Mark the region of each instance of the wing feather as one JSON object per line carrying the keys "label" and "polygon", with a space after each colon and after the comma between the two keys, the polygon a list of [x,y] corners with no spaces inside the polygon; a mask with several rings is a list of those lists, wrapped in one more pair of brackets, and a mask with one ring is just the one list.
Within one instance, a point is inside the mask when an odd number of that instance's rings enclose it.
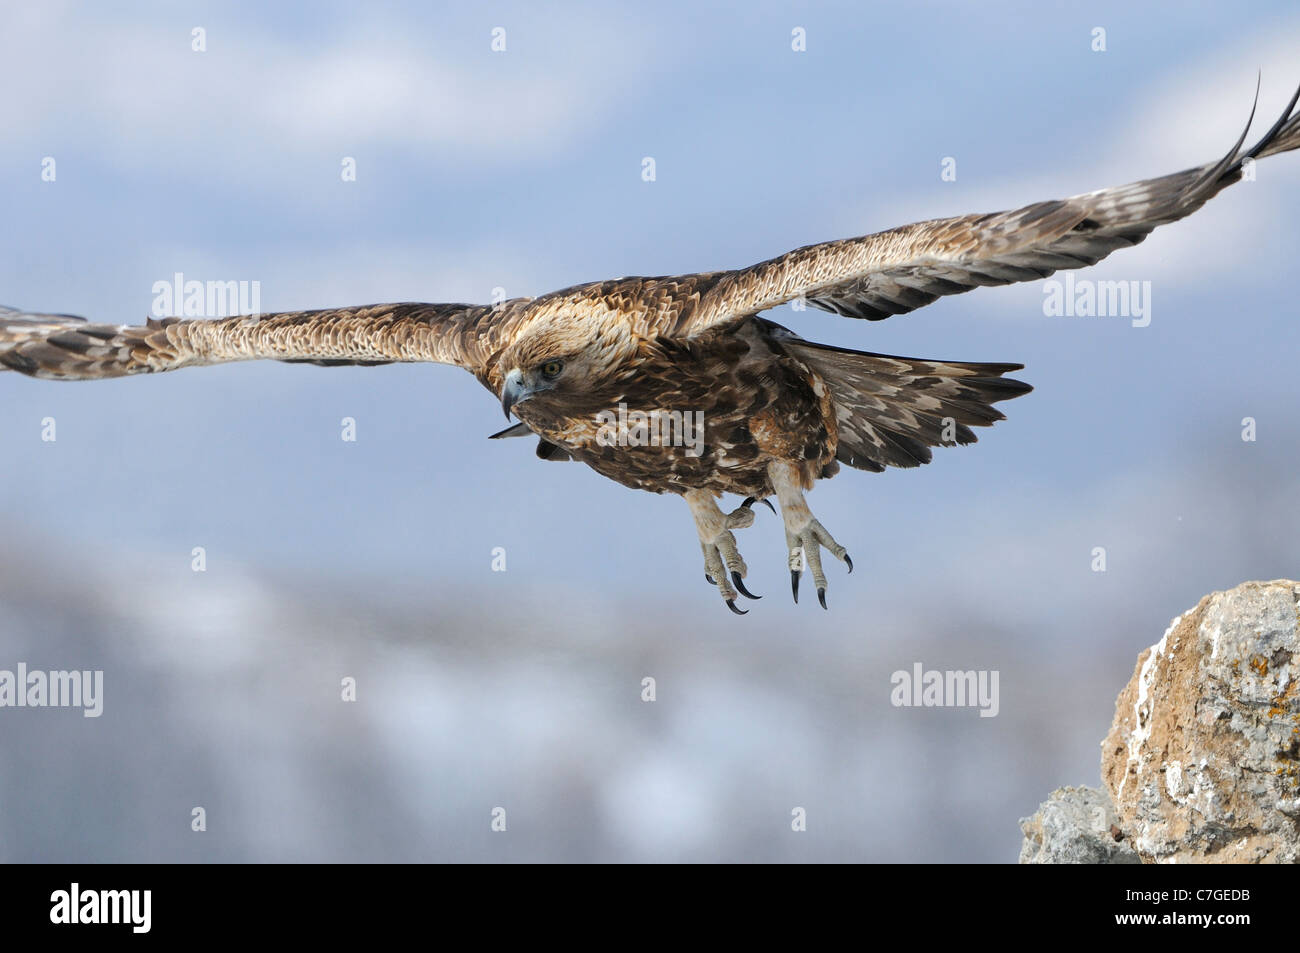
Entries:
{"label": "wing feather", "polygon": [[800,297],[816,308],[859,319],[878,320],[920,308],[942,297],[978,288],[1046,278],[1057,270],[1091,266],[1117,249],[1139,244],[1157,227],[1189,215],[1224,188],[1239,180],[1244,161],[1300,148],[1300,114],[1295,112],[1300,93],[1298,89],[1282,115],[1254,147],[1242,152],[1246,131],[1220,160],[1174,174],[1061,199],[1035,203],[1016,210],[926,221],[858,238],[810,245],[742,270],[714,274],[696,306],[665,319],[656,330],[668,336],[690,337]]}
{"label": "wing feather", "polygon": [[136,326],[88,323],[83,317],[29,313],[0,307],[0,369],[8,368],[36,377],[52,379],[101,379],[243,360],[265,359],[326,365],[368,365],[398,362],[431,362],[461,366],[485,380],[494,356],[506,345],[524,317],[527,299],[516,299],[493,307],[462,304],[401,303],[205,320],[163,319]]}

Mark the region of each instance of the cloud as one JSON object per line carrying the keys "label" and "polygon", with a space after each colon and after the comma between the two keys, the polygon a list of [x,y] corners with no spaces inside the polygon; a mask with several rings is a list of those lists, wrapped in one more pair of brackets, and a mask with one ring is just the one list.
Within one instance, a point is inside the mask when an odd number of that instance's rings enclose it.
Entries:
{"label": "cloud", "polygon": [[[1007,162],[1005,175],[974,186],[964,181],[959,195],[937,187],[899,195],[883,206],[875,195],[860,204],[855,220],[888,225],[971,212],[991,212],[1171,173],[1220,158],[1236,140],[1249,114],[1257,74],[1262,75],[1259,104],[1247,145],[1253,144],[1280,114],[1300,81],[1294,38],[1300,33],[1300,22],[1293,28],[1268,27],[1213,58],[1188,67],[1185,60],[1144,88],[1131,88],[1113,110],[1100,114],[1068,117],[1060,126],[1058,160],[1042,170],[1021,169],[1014,152],[1015,118],[1010,112],[988,121],[1007,123]],[[1094,268],[1093,276],[1176,282],[1184,288],[1221,281],[1223,273],[1255,270],[1260,247],[1294,231],[1294,215],[1276,195],[1293,194],[1300,181],[1300,153],[1266,159],[1258,168],[1259,181],[1236,185],[1195,214],[1191,223],[1158,229],[1140,248],[1122,251]],[[1250,188],[1275,199],[1253,200]]]}
{"label": "cloud", "polygon": [[0,98],[0,121],[10,137],[42,144],[43,149],[97,146],[117,161],[146,166],[177,161],[208,168],[238,164],[247,149],[301,151],[348,147],[373,150],[408,149],[449,161],[477,162],[501,153],[512,161],[556,154],[582,139],[603,114],[616,107],[642,68],[636,52],[618,39],[625,25],[591,16],[559,26],[515,14],[505,52],[491,52],[489,20],[460,29],[455,43],[430,44],[415,24],[403,31],[372,21],[357,30],[335,23],[333,33],[307,41],[292,30],[205,16],[207,52],[193,52],[189,23],[157,14],[90,24],[86,9],[50,3],[5,14],[12,20],[0,41],[0,56],[10,77],[27,77],[24,95]]}

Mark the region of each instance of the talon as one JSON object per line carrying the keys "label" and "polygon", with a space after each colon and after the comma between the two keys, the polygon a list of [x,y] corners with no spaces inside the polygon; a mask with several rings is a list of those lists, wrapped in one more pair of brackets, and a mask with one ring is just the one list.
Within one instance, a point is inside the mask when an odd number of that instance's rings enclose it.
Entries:
{"label": "talon", "polygon": [[799,468],[787,461],[773,461],[768,464],[769,477],[775,496],[781,505],[780,512],[784,524],[793,598],[798,602],[799,577],[805,568],[809,571],[818,602],[824,610],[828,609],[826,598],[828,582],[823,566],[823,553],[827,552],[844,562],[849,573],[853,571],[853,563],[847,552],[809,511],[804,495],[804,476]]}
{"label": "talon", "polygon": [[755,517],[750,509],[741,507],[725,515],[718,506],[714,495],[709,491],[690,490],[685,495],[695,521],[702,554],[706,581],[717,588],[719,594],[732,612],[738,615],[746,615],[746,611],[737,607],[736,602],[740,596],[755,600],[761,598],[748,590],[743,581],[748,571],[744,561],[739,552],[732,530],[744,528],[752,524]]}
{"label": "talon", "polygon": [[760,500],[754,496],[750,496],[740,505],[745,508],[750,508],[755,501],[761,502],[765,505],[776,515],[776,511],[771,501],[765,498]]}
{"label": "talon", "polygon": [[738,571],[732,571],[731,576],[734,584],[740,594],[752,600],[762,599],[761,596],[755,595],[748,591],[743,582],[743,580]]}

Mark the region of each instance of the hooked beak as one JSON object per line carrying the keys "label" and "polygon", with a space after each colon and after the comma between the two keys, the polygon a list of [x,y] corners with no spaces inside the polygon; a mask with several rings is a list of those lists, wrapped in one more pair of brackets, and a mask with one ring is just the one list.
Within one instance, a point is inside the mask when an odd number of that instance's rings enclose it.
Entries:
{"label": "hooked beak", "polygon": [[526,384],[522,371],[516,368],[512,370],[505,376],[501,395],[503,412],[508,421],[511,414],[512,408],[519,402],[532,395]]}

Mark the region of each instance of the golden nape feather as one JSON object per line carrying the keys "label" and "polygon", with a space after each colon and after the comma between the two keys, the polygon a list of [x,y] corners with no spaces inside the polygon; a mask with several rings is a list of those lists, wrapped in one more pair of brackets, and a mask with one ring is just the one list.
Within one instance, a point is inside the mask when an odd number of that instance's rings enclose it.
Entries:
{"label": "golden nape feather", "polygon": [[[1300,147],[1299,91],[1257,144],[1243,151],[1245,132],[1221,159],[1182,172],[1007,211],[926,221],[862,237],[811,245],[736,271],[602,281],[494,305],[398,303],[204,320],[166,318],[138,326],[90,323],[78,317],[0,309],[0,368],[55,381],[112,378],[253,359],[332,366],[424,362],[456,365],[472,372],[521,423],[494,436],[537,435],[542,459],[580,461],[626,486],[684,496],[695,520],[708,578],[734,612],[747,572],[732,531],[753,523],[752,503],[775,497],[781,506],[794,597],[806,567],[825,607],[823,548],[852,568],[848,553],[808,510],[804,492],[845,465],[872,471],[928,463],[932,448],[974,443],[974,430],[1003,418],[993,404],[1028,392],[1028,385],[1005,376],[1020,364],[937,361],[845,350],[808,342],[757,314],[794,299],[848,317],[878,321],[981,286],[1036,280],[1060,270],[1081,268],[1145,239],[1156,227],[1185,218],[1242,176],[1246,163]],[[716,502],[724,492],[747,498],[728,514]]]}

